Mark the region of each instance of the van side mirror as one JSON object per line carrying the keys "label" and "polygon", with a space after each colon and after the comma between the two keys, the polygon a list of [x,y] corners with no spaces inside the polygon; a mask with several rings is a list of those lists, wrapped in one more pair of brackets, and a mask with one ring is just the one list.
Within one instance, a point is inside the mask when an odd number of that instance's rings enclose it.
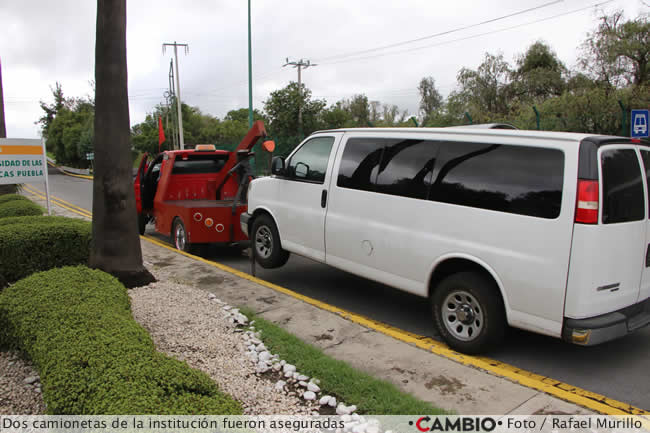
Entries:
{"label": "van side mirror", "polygon": [[271,171],[273,175],[284,175],[285,173],[285,162],[283,158],[279,156],[277,156],[272,159],[272,162]]}

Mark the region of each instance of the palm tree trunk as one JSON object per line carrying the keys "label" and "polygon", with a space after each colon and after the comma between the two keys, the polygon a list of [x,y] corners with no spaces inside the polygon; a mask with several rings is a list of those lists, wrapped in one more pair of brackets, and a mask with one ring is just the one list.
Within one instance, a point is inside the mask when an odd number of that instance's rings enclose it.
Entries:
{"label": "palm tree trunk", "polygon": [[90,265],[112,274],[129,287],[146,284],[154,280],[150,273],[143,267],[133,187],[127,83],[126,46],[126,0],[98,0],[97,5],[95,78],[96,90],[95,98],[96,108],[94,123],[95,159],[95,169],[93,185],[93,244],[90,257]]}

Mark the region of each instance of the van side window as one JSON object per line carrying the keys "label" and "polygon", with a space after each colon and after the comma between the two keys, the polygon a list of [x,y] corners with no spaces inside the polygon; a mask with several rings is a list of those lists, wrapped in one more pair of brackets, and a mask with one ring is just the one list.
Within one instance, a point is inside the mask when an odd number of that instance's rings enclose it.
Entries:
{"label": "van side window", "polygon": [[334,142],[334,137],[316,137],[304,143],[292,156],[287,165],[287,174],[289,178],[299,180],[322,183],[324,182],[326,172],[332,146]]}
{"label": "van side window", "polygon": [[552,219],[559,216],[561,207],[564,169],[564,155],[562,151],[554,149],[520,146],[456,142],[445,142],[440,144],[440,148],[433,174],[429,199],[441,202],[511,213]]}
{"label": "van side window", "polygon": [[384,141],[380,139],[366,138],[352,138],[347,141],[342,157],[338,173],[337,186],[345,188],[355,189],[367,191],[374,191],[374,188],[384,147]]}
{"label": "van side window", "polygon": [[418,140],[385,140],[385,146],[376,181],[376,191],[382,193],[426,200],[431,182],[431,177],[437,151],[437,146],[435,142]]}
{"label": "van side window", "polygon": [[601,152],[603,203],[602,218],[603,224],[610,224],[641,220],[644,218],[644,196],[640,166],[636,153],[633,149],[612,149]]}
{"label": "van side window", "polygon": [[646,183],[648,191],[648,218],[650,218],[650,151],[644,150],[640,150],[645,170],[645,175]]}

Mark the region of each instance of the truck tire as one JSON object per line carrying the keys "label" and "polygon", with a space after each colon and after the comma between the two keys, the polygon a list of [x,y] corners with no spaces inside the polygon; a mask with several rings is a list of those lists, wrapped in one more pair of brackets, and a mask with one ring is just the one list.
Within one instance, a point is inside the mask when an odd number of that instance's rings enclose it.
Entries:
{"label": "truck tire", "polygon": [[173,245],[179,250],[188,253],[192,251],[192,246],[189,241],[188,235],[186,230],[184,224],[179,217],[175,218],[173,223],[171,236]]}
{"label": "truck tire", "polygon": [[447,277],[440,282],[433,293],[431,301],[433,312],[434,321],[444,341],[453,349],[466,354],[476,354],[495,348],[504,338],[506,327],[505,311],[499,290],[495,283],[477,272],[460,272]]}
{"label": "truck tire", "polygon": [[262,267],[268,269],[281,267],[286,263],[290,255],[288,251],[282,249],[280,238],[276,224],[269,215],[263,214],[254,219],[251,231],[251,247],[256,260]]}

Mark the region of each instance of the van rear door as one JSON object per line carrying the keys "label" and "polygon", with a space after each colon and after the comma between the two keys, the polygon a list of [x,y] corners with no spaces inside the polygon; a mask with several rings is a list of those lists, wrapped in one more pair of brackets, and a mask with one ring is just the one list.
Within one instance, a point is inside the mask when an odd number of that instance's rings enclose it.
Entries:
{"label": "van rear door", "polygon": [[643,163],[643,167],[645,174],[645,180],[648,209],[648,217],[646,217],[646,231],[645,248],[646,250],[645,255],[644,266],[642,274],[639,296],[637,301],[642,301],[650,297],[650,148],[644,147],[640,147],[640,153]]}
{"label": "van rear door", "polygon": [[642,175],[640,155],[636,146],[629,144],[601,145],[596,153],[599,185],[599,218],[597,224],[584,224],[575,222],[567,294],[565,305],[565,317],[580,319],[596,316],[618,310],[636,303],[639,298],[641,281],[646,261],[647,194]]}

